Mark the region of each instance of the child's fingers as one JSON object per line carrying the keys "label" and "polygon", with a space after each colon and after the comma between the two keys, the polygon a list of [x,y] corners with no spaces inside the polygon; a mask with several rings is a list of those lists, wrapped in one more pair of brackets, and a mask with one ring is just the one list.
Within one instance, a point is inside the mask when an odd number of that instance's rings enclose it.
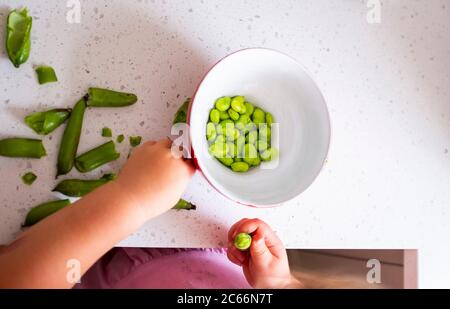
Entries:
{"label": "child's fingers", "polygon": [[259,219],[250,219],[252,220],[247,220],[239,225],[239,229],[234,232],[236,233],[232,236],[233,238],[239,233],[245,233],[252,234],[254,240],[257,238],[261,238],[265,243],[265,245],[274,256],[280,257],[284,254],[285,250],[283,245],[281,241],[278,237],[269,226],[268,224],[263,221]]}
{"label": "child's fingers", "polygon": [[160,140],[159,139],[158,144],[159,144],[165,147],[166,148],[170,148],[172,144],[172,141],[168,138],[164,138]]}
{"label": "child's fingers", "polygon": [[263,235],[261,234],[256,234],[253,238],[252,243],[250,249],[250,254],[253,262],[256,264],[268,265],[271,261],[273,258],[273,256],[271,252],[267,246]]}
{"label": "child's fingers", "polygon": [[247,254],[236,249],[232,243],[230,243],[228,247],[227,254],[228,258],[234,263],[240,266],[241,266],[245,265],[248,258]]}
{"label": "child's fingers", "polygon": [[250,219],[244,218],[232,225],[233,226],[229,229],[228,236],[228,241],[232,243],[233,243],[235,235],[235,232],[244,221],[245,221]]}

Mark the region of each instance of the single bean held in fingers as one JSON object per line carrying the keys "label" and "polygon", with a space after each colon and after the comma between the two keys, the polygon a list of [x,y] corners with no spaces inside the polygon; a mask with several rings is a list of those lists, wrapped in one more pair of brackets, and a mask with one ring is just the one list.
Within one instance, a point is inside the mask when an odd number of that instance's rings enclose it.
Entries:
{"label": "single bean held in fingers", "polygon": [[239,250],[244,251],[249,249],[251,245],[252,241],[252,236],[246,233],[240,233],[238,234],[237,234],[234,240],[234,246]]}

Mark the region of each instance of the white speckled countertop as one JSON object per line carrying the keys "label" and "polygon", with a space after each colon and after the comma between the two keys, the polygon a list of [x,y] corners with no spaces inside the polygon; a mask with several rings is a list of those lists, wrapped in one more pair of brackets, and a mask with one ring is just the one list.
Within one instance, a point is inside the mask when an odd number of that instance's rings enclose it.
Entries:
{"label": "white speckled countertop", "polygon": [[[331,115],[333,136],[328,162],[318,179],[304,194],[280,208],[261,210],[236,205],[220,196],[197,174],[184,196],[198,205],[197,212],[171,212],[149,223],[120,244],[125,246],[210,247],[224,245],[229,225],[243,217],[259,217],[269,222],[289,248],[419,248],[421,287],[448,286],[450,250],[450,3],[446,1],[383,1],[380,24],[368,24],[366,1],[217,1],[213,0],[171,1],[158,0],[122,1],[81,1],[81,24],[66,23],[66,1],[4,1],[0,3],[0,23],[4,26],[10,8],[26,5],[34,18],[31,58],[19,70],[12,67],[2,46],[0,50],[0,137],[19,136],[36,137],[21,121],[27,113],[45,108],[72,106],[89,86],[111,87],[137,93],[140,99],[138,104],[126,109],[100,109],[87,111],[79,151],[84,151],[104,141],[100,133],[102,126],[111,126],[114,134],[141,135],[148,140],[166,136],[174,112],[186,96],[191,96],[205,71],[220,58],[235,50],[255,46],[275,48],[295,57],[311,72],[325,96]],[[52,198],[57,150],[62,132],[61,128],[43,139],[49,154],[44,160],[17,160],[0,157],[0,243],[8,243],[18,232],[28,208]],[[47,64],[55,67],[60,82],[39,87],[32,67],[39,64]],[[40,177],[32,187],[23,185],[19,177],[30,169]],[[121,160],[101,170],[117,170],[126,158],[128,142],[118,146],[123,155]],[[4,27],[0,26],[0,41],[4,42]],[[100,169],[89,176],[101,175]]]}

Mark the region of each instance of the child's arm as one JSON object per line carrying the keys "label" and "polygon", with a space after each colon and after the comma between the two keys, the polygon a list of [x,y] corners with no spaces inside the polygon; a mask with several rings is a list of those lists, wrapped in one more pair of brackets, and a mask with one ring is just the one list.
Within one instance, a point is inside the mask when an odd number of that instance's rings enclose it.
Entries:
{"label": "child's arm", "polygon": [[[250,285],[255,288],[303,288],[303,284],[291,275],[286,251],[281,241],[266,223],[258,219],[244,219],[234,224],[229,231],[228,236],[228,258],[234,263],[242,267],[245,276]],[[248,251],[241,251],[236,248],[233,243],[235,236],[240,233],[247,233],[252,235],[252,242]]]}
{"label": "child's arm", "polygon": [[74,285],[66,279],[68,273],[67,262],[72,259],[79,260],[81,268],[81,276],[104,254],[116,244],[141,226],[144,222],[161,214],[176,204],[194,171],[193,167],[181,159],[175,159],[171,154],[169,140],[157,142],[149,142],[136,149],[122,170],[117,180],[103,186],[72,205],[49,217],[31,228],[10,245],[1,249],[0,260],[0,287],[70,288]]}

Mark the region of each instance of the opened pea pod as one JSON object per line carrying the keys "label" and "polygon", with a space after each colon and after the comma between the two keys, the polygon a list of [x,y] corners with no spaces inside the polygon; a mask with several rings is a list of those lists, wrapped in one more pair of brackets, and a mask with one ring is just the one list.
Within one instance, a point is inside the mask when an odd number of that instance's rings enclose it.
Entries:
{"label": "opened pea pod", "polygon": [[31,39],[32,17],[28,15],[28,11],[25,7],[21,10],[14,10],[9,13],[7,21],[6,38],[6,48],[9,58],[15,67],[18,68],[22,64],[26,62],[29,57],[30,53],[31,43]]}
{"label": "opened pea pod", "polygon": [[52,132],[67,120],[70,116],[72,109],[53,109],[48,111],[40,112],[36,112],[26,116],[24,120],[26,124],[38,134],[42,135],[46,135]]}

